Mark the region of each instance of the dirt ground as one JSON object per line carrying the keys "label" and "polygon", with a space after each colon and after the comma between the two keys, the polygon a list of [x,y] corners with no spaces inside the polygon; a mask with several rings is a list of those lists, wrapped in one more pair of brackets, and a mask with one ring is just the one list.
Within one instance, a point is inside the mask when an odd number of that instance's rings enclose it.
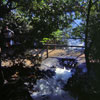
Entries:
{"label": "dirt ground", "polygon": [[[83,53],[82,56],[80,52],[69,51],[71,52],[61,49],[56,49],[54,50],[48,50],[48,55],[49,57],[60,56],[67,56],[72,57],[70,56],[76,57],[80,55],[81,56],[77,59],[81,62],[85,62],[85,58],[84,60],[85,57]],[[12,66],[13,64],[14,63],[10,60],[5,60],[7,61],[2,61],[2,66]],[[24,59],[23,62],[25,66],[29,66],[29,67],[33,66],[32,62],[30,60],[26,59]],[[42,57],[42,60],[46,59],[47,55],[47,53],[45,50],[43,53],[42,51],[42,55],[40,52],[39,57]],[[35,53],[34,54],[31,56],[35,56]],[[37,50],[34,51],[37,52],[39,51]],[[17,59],[16,62],[17,64]]]}

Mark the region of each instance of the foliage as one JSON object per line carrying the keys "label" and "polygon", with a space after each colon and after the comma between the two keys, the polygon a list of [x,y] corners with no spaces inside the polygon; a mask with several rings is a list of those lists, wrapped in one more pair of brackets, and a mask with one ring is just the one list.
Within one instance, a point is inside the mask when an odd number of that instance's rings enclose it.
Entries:
{"label": "foliage", "polygon": [[[87,47],[87,49],[89,56],[89,60],[93,62],[99,62],[100,64],[100,42],[99,44],[100,30],[100,0],[91,0],[91,9],[89,9],[88,4],[89,4],[89,0],[0,0],[0,30],[2,30],[6,23],[9,23],[9,27],[15,32],[15,38],[16,40],[24,45],[25,50],[29,48],[33,48],[33,42],[35,41],[39,43],[41,41],[43,44],[48,43],[55,43],[62,42],[62,39],[71,37],[72,38],[84,38],[86,39],[85,43]],[[75,26],[73,23],[77,20],[82,20],[81,21],[80,23],[77,21]],[[20,48],[23,50],[23,47]],[[90,14],[89,12],[90,10]],[[86,37],[87,35],[87,39]]]}
{"label": "foliage", "polygon": [[51,39],[49,38],[43,38],[43,40],[41,42],[44,44],[48,43]]}
{"label": "foliage", "polygon": [[[86,25],[86,18],[88,7],[88,1],[86,0],[43,0],[1,0],[0,3],[0,29],[7,23],[9,23],[10,28],[13,29],[20,42],[24,43],[26,47],[32,47],[34,41],[41,41],[44,43],[48,41],[50,41],[54,42],[53,39],[56,41],[61,41],[63,37],[64,36],[67,38],[70,36],[76,38],[76,37],[83,38],[84,38]],[[90,52],[91,59],[95,57],[96,57],[97,60],[97,56],[99,53],[99,42],[98,44],[99,38],[99,24],[97,19],[99,19],[100,1],[98,0],[99,1],[92,0],[92,5],[90,13],[89,28],[88,39],[89,37],[88,42],[89,48],[91,48],[89,52]],[[74,28],[73,25],[74,21],[78,19],[79,20],[81,20],[81,23],[76,22],[77,25]],[[71,31],[65,31],[66,34],[64,35],[63,34],[61,31],[65,30],[63,29],[67,29],[67,30],[71,29]],[[95,36],[95,40],[94,38],[94,34],[96,34]],[[95,51],[97,52],[93,53],[91,53]],[[91,45],[92,43],[92,47]]]}
{"label": "foliage", "polygon": [[62,31],[58,30],[54,32],[51,34],[57,41],[60,41],[62,38]]}
{"label": "foliage", "polygon": [[[0,11],[3,11],[1,12],[0,13],[0,18],[2,18],[5,23],[5,20],[6,18],[7,20],[6,22],[8,22],[10,23],[10,25],[13,23],[14,28],[10,27],[16,31],[17,29],[16,35],[19,33],[21,33],[21,36],[25,37],[21,39],[19,35],[19,40],[25,41],[23,42],[27,41],[27,44],[33,45],[33,41],[37,39],[38,41],[42,41],[43,38],[49,38],[53,37],[57,39],[58,41],[58,39],[55,35],[55,37],[52,35],[52,33],[57,31],[58,30],[62,30],[70,25],[73,21],[76,17],[76,19],[79,18],[83,10],[83,7],[81,7],[82,3],[81,5],[77,0],[42,0],[41,1],[37,0],[19,0],[21,1],[13,0],[2,0],[0,4]],[[55,34],[59,34],[59,37],[60,37],[61,37],[59,33],[59,32],[57,33],[53,33]],[[12,15],[13,13],[13,17],[12,19]],[[59,38],[59,41],[61,39],[61,38]],[[4,25],[3,23],[1,26]],[[8,19],[9,20],[11,21],[9,22]],[[15,27],[15,25],[16,26],[16,30]],[[9,14],[9,18],[8,17]],[[26,37],[28,38],[25,38]]]}

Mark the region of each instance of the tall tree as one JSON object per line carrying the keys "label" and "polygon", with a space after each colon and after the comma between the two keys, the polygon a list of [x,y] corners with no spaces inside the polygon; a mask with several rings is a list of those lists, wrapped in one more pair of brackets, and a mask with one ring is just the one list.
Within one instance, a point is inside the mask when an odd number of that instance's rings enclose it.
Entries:
{"label": "tall tree", "polygon": [[88,47],[89,49],[88,40],[88,35],[89,37],[88,33],[89,21],[91,8],[92,4],[92,0],[89,0],[88,8],[87,15],[86,24],[85,37],[85,52],[86,64],[89,72],[90,68],[89,61],[89,54]]}

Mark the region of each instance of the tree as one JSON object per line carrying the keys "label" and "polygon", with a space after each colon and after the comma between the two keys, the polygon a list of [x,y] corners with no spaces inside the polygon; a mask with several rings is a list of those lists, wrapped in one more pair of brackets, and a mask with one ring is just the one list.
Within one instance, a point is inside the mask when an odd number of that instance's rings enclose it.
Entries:
{"label": "tree", "polygon": [[99,21],[99,17],[100,19],[99,15],[100,15],[99,11],[100,1],[98,1],[98,0],[94,2],[91,9],[90,19],[89,32],[89,42],[88,40],[89,44],[89,59],[95,62],[95,63],[100,62],[100,53],[99,50],[100,52],[99,38],[100,35],[99,34],[100,29],[99,26],[100,26]]}
{"label": "tree", "polygon": [[85,53],[86,63],[88,70],[89,71],[90,71],[89,58],[88,43],[88,31],[89,21],[91,8],[92,0],[90,0],[88,5],[88,9],[87,14],[86,24],[85,37]]}
{"label": "tree", "polygon": [[[89,27],[90,19],[93,14],[93,12],[95,9],[94,10],[92,9],[94,4],[97,4],[98,2],[94,0],[93,1],[91,0],[88,2],[87,0],[84,1],[80,0],[79,1],[75,0],[40,0],[19,0],[21,1],[15,0],[2,0],[4,1],[0,1],[0,9],[1,13],[0,14],[0,18],[2,18],[3,23],[2,21],[1,27],[4,23],[9,22],[11,27],[12,28],[13,28],[17,36],[18,34],[18,37],[20,33],[20,39],[18,40],[22,40],[22,42],[26,44],[30,44],[30,46],[31,48],[33,44],[32,40],[33,41],[35,40],[42,41],[44,37],[45,38],[59,38],[54,35],[52,35],[52,33],[56,33],[56,35],[59,35],[59,32],[56,31],[59,30],[63,31],[63,29],[69,29],[69,27],[74,21],[78,19],[81,20],[81,25],[79,25],[71,30],[68,34],[70,33],[71,35],[71,37],[80,37],[80,38],[84,37],[84,33],[85,35],[85,43],[86,51],[85,49],[86,61],[88,64],[89,60],[89,54],[88,45],[90,45],[89,41],[88,40],[90,34],[89,31]],[[29,45],[25,45],[28,46],[29,46]],[[9,14],[9,18],[8,16]],[[86,26],[86,30],[85,28]],[[89,3],[89,6],[88,4]]]}
{"label": "tree", "polygon": [[[52,33],[60,29],[60,30],[64,30],[62,29],[69,26],[68,25],[72,23],[75,17],[73,17],[75,14],[78,18],[79,13],[81,13],[83,9],[77,1],[77,0],[46,0],[40,0],[42,1],[36,0],[19,0],[21,1],[13,0],[15,1],[9,0],[3,0],[0,7],[1,7],[0,9],[2,10],[2,7],[6,7],[5,14],[1,13],[2,17],[1,15],[2,18],[6,17],[3,15],[7,15],[8,17],[8,13],[14,13],[17,20],[18,17],[15,15],[18,14],[22,17],[20,17],[23,21],[23,16],[26,22],[28,22],[30,28],[31,27],[32,27],[31,30],[29,28],[29,34],[31,37],[32,38],[27,40],[32,40],[32,41],[36,38],[41,41],[44,38],[50,38]],[[74,15],[73,14],[74,12]]]}

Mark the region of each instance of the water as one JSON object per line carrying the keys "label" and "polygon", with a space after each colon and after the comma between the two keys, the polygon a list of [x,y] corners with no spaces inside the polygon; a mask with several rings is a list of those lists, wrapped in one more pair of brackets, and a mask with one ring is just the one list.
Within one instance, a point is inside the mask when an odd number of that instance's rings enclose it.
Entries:
{"label": "water", "polygon": [[[72,97],[69,93],[68,91],[64,91],[63,87],[64,89],[64,87],[67,83],[69,78],[70,78],[75,74],[76,70],[75,68],[71,68],[64,66],[66,65],[67,61],[66,60],[63,62],[62,61],[63,57],[52,57],[54,58],[49,58],[42,62],[40,69],[41,70],[46,71],[51,70],[49,71],[56,73],[51,75],[53,76],[49,77],[48,74],[49,74],[48,71],[45,75],[45,78],[43,78],[39,80],[38,79],[35,86],[34,84],[33,91],[34,91],[31,95],[34,100],[77,100],[77,98]],[[79,66],[79,69],[80,67],[83,71],[84,72],[87,70],[85,69],[84,68],[84,64],[83,66]],[[65,63],[65,64],[63,64],[61,63]]]}
{"label": "water", "polygon": [[56,71],[56,74],[53,78],[56,80],[60,80],[61,81],[65,83],[63,84],[66,84],[69,78],[72,77],[71,69],[66,69],[65,66],[62,70],[62,68],[56,68],[55,73]]}
{"label": "water", "polygon": [[34,91],[31,95],[34,99],[35,100],[76,100],[67,92],[69,91],[64,91],[63,88],[65,84],[67,84],[68,79],[71,77],[72,77],[71,69],[60,68],[56,68],[55,71],[55,76],[53,76],[50,78],[46,76],[48,78],[44,79],[37,80],[36,84],[33,89],[35,92]]}

